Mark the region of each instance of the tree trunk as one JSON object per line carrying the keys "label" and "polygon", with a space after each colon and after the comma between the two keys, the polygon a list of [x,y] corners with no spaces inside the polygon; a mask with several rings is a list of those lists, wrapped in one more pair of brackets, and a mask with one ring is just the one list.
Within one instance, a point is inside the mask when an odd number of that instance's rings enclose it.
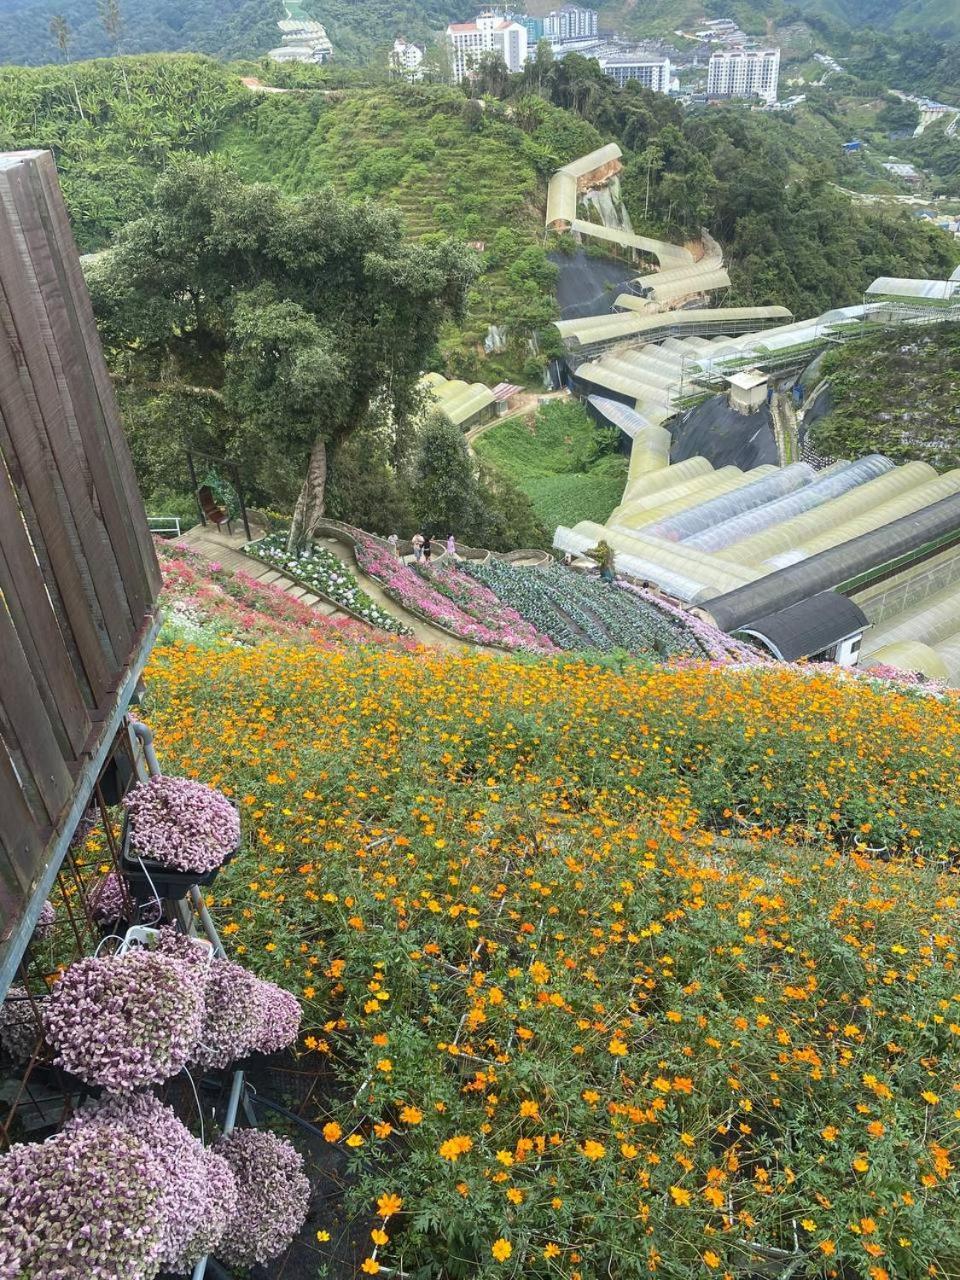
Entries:
{"label": "tree trunk", "polygon": [[294,511],[287,548],[289,554],[298,554],[313,535],[323,514],[325,490],[327,477],[327,447],[323,438],[318,436],[311,450],[307,471]]}

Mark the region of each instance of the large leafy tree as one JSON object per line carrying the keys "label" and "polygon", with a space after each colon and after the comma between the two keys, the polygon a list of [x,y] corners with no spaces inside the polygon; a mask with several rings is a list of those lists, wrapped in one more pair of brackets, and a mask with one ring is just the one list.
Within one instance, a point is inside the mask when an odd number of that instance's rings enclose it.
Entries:
{"label": "large leafy tree", "polygon": [[150,213],[124,227],[113,250],[90,273],[91,290],[103,337],[132,380],[220,401],[229,425],[225,446],[236,460],[258,471],[292,461],[304,475],[291,530],[291,547],[297,547],[312,534],[322,514],[327,477],[342,443],[365,423],[374,409],[401,422],[416,405],[416,382],[445,318],[459,315],[475,269],[471,256],[452,240],[423,246],[404,239],[399,213],[371,202],[347,202],[328,190],[289,202],[273,186],[247,185],[220,167],[191,159],[172,167],[156,184]]}

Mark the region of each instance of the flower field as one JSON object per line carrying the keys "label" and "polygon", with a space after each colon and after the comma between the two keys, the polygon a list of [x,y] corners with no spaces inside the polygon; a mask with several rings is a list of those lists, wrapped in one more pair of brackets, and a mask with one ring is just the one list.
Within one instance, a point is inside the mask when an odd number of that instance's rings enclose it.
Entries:
{"label": "flower field", "polygon": [[225,940],[241,962],[302,999],[301,1066],[325,1073],[332,1086],[312,1118],[349,1160],[349,1211],[373,1224],[357,1273],[430,1277],[774,1277],[886,1280],[955,1276],[959,1268],[960,1001],[957,979],[958,703],[791,667],[610,670],[582,660],[316,650],[262,645],[256,649],[159,648],[148,674],[148,712],[165,768],[219,786],[242,806],[247,846],[208,893]]}
{"label": "flower field", "polygon": [[572,651],[590,649],[602,652],[622,648],[633,654],[667,657],[702,657],[704,652],[682,621],[662,612],[637,594],[611,588],[594,578],[557,566],[546,570],[512,567],[496,560],[465,567],[465,571],[495,592],[501,601],[548,635],[559,648]]}
{"label": "flower field", "polygon": [[409,566],[401,562],[390,548],[380,541],[358,532],[356,551],[358,562],[363,571],[380,583],[389,596],[406,608],[468,641],[510,649],[546,653],[554,651],[555,647],[547,637],[540,634],[514,610],[503,605],[493,593],[452,566]]}

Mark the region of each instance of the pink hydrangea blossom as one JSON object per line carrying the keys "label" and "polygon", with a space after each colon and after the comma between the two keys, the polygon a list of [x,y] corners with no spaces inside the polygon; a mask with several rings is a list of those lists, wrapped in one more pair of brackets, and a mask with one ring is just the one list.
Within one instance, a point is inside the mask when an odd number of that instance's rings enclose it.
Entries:
{"label": "pink hydrangea blossom", "polygon": [[229,1265],[243,1267],[268,1263],[288,1248],[305,1221],[309,1206],[310,1184],[304,1173],[303,1159],[291,1144],[268,1131],[247,1129],[236,1131],[219,1142],[216,1149],[228,1162],[236,1180],[238,1195],[236,1213],[228,1225],[216,1254]]}
{"label": "pink hydrangea blossom", "polygon": [[134,787],[124,801],[129,816],[131,854],[151,859],[172,870],[202,874],[220,866],[226,857],[237,848],[240,838],[240,822],[237,810],[221,792],[192,779],[162,776],[152,778]]}
{"label": "pink hydrangea blossom", "polygon": [[45,1002],[42,1017],[46,1037],[55,1052],[55,1063],[89,1084],[122,1091],[159,1083],[178,1073],[190,1058],[203,1027],[204,999],[202,982],[195,971],[179,959],[138,948],[124,954],[85,958],[68,967]]}

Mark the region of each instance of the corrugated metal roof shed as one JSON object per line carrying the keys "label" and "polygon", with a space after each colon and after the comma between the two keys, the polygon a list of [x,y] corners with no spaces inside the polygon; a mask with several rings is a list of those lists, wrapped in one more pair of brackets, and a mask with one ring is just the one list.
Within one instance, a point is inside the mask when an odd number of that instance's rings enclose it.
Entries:
{"label": "corrugated metal roof shed", "polygon": [[868,624],[867,616],[853,601],[832,591],[826,591],[755,620],[737,629],[737,634],[759,638],[779,659],[789,662],[821,653],[844,640],[863,632]]}

